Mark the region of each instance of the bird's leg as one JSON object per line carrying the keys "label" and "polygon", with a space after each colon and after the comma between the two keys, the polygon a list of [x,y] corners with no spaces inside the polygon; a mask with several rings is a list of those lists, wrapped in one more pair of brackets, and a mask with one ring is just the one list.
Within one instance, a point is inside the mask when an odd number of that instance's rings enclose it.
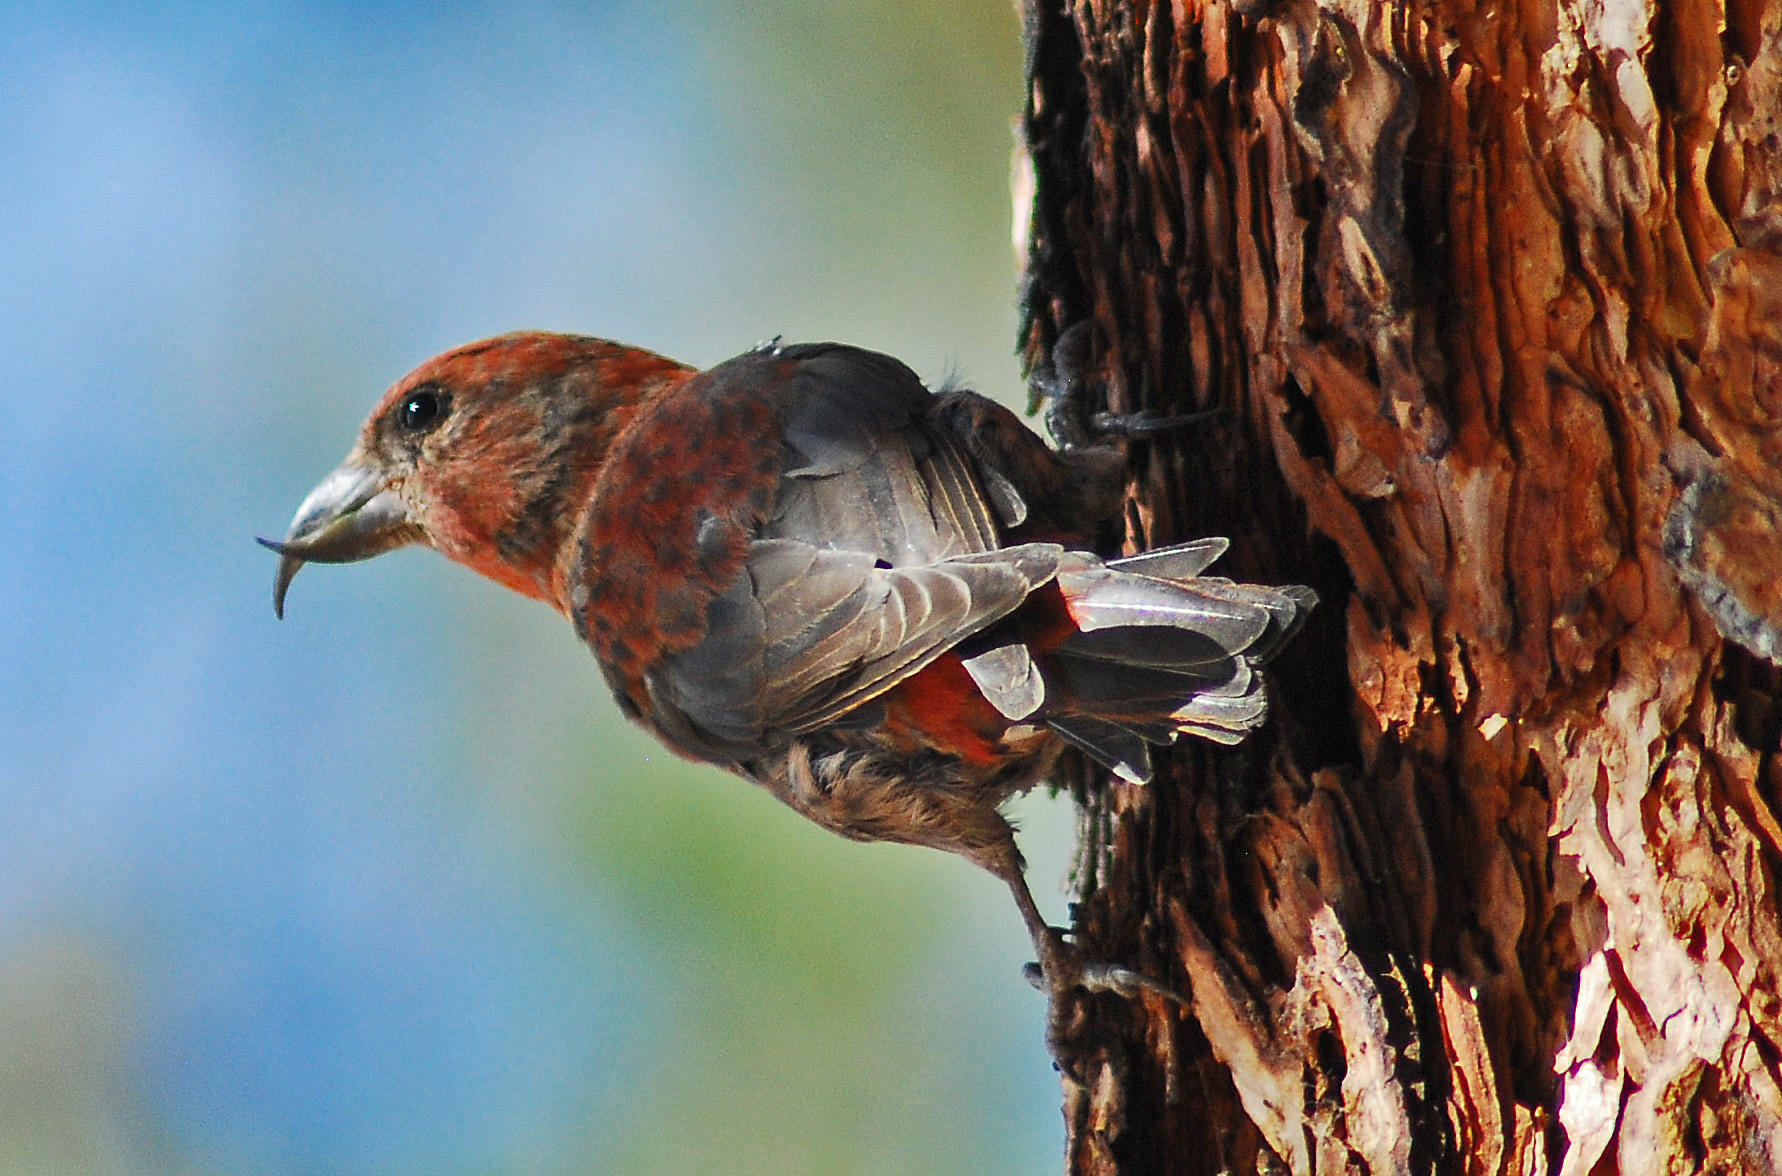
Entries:
{"label": "bird's leg", "polygon": [[1089,409],[1090,375],[1094,370],[1094,320],[1083,318],[1062,332],[1046,360],[1033,375],[1033,384],[1050,403],[1046,414],[1047,427],[1062,448],[1077,449],[1106,443],[1109,439],[1137,439],[1181,429],[1218,415],[1218,409],[1186,414],[1166,415],[1147,410],[1125,413]]}
{"label": "bird's leg", "polygon": [[1039,962],[1027,964],[1024,970],[1029,982],[1054,999],[1079,983],[1083,965],[1079,955],[1064,939],[1064,931],[1048,924],[1039,910],[1022,872],[1018,869],[1005,877],[1030,935]]}
{"label": "bird's leg", "polygon": [[1090,992],[1112,992],[1135,998],[1142,992],[1149,992],[1185,1005],[1188,1000],[1172,988],[1133,969],[1107,962],[1086,960],[1075,946],[1065,942],[1063,931],[1046,923],[1038,910],[1024,878],[1017,874],[1008,882],[1040,958],[1038,963],[1027,965],[1025,971],[1030,983],[1054,996],[1079,985]]}
{"label": "bird's leg", "polygon": [[1073,1073],[1066,1054],[1065,1030],[1069,1004],[1065,997],[1077,986],[1091,992],[1113,992],[1133,999],[1146,991],[1186,1006],[1186,998],[1166,985],[1132,969],[1106,962],[1086,960],[1079,949],[1065,940],[1063,931],[1048,924],[1039,910],[1024,877],[1018,853],[1013,853],[1008,868],[996,869],[1009,886],[1030,935],[1039,961],[1024,968],[1027,979],[1048,997],[1047,1045],[1065,1073]]}

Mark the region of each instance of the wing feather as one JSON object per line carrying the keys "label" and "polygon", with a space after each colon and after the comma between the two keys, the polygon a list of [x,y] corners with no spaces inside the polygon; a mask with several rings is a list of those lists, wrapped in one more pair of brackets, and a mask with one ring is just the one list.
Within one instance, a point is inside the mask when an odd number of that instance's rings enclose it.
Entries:
{"label": "wing feather", "polygon": [[999,544],[989,505],[974,478],[967,458],[951,435],[942,431],[927,434],[928,452],[919,458],[918,464],[927,484],[930,508],[938,531],[958,535],[966,551],[989,551]]}
{"label": "wing feather", "polygon": [[886,607],[857,619],[842,632],[852,639],[847,648],[855,660],[843,669],[833,661],[799,674],[800,687],[817,677],[827,678],[828,690],[815,694],[766,682],[768,726],[795,734],[814,730],[887,691],[925,667],[951,647],[1016,609],[1033,589],[1049,580],[1062,549],[1053,544],[1035,544],[962,556],[924,567],[869,570],[869,578],[886,584]]}
{"label": "wing feather", "polygon": [[776,366],[769,388],[782,453],[771,507],[749,541],[739,578],[709,606],[706,631],[695,646],[649,668],[647,686],[661,726],[675,724],[675,740],[713,758],[742,759],[773,742],[842,721],[934,661],[948,649],[1013,611],[1057,571],[1064,549],[1044,542],[998,550],[997,515],[957,438],[928,419],[934,400],[909,368],[889,358],[830,343],[777,349],[734,363]]}

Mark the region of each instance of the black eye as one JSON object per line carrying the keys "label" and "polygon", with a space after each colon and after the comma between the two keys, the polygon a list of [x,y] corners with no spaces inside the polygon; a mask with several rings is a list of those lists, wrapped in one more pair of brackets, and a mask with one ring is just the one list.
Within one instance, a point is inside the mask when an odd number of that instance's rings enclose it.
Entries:
{"label": "black eye", "polygon": [[426,430],[438,421],[442,415],[444,405],[439,394],[430,390],[420,390],[410,394],[402,403],[398,411],[398,420],[405,430],[417,432]]}

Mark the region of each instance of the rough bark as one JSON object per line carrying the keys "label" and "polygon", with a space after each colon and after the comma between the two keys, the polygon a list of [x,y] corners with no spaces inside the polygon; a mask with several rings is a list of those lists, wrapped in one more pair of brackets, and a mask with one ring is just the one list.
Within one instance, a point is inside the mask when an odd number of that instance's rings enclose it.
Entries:
{"label": "rough bark", "polygon": [[1782,845],[1782,448],[1782,0],[1530,0],[1527,4],[1044,0],[1028,6],[1031,89],[1026,128],[1035,184],[1023,343],[1032,364],[1078,320],[1097,323],[1099,385],[1113,409],[1219,410],[1197,429],[1134,447],[1128,542],[1135,549],[1205,533],[1233,535],[1230,576],[1313,584],[1324,599],[1315,623],[1276,667],[1276,728],[1236,752],[1182,746],[1149,789],[1086,777],[1076,932],[1092,956],[1136,963],[1190,995],[1190,1006],[1083,995],[1072,1029],[1084,1083],[1064,1082],[1071,1173],[1782,1172],[1782,933],[1775,896]]}

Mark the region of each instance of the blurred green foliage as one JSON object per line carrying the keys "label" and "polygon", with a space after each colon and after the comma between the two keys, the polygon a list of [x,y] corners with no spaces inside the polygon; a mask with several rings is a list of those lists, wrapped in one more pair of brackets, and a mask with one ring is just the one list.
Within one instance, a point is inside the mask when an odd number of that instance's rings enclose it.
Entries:
{"label": "blurred green foliage", "polygon": [[[246,535],[281,520],[241,514],[321,471],[350,442],[350,422],[433,334],[541,326],[615,334],[698,363],[716,362],[766,336],[842,339],[895,352],[932,380],[958,373],[984,391],[1018,404],[1007,175],[1021,90],[1018,23],[1009,0],[676,0],[634,3],[366,10],[315,60],[285,46],[289,21],[351,22],[334,9],[278,14],[205,4],[133,25],[76,7],[40,20],[34,49],[78,91],[98,76],[174,128],[225,126],[186,148],[222,176],[255,175],[260,219],[232,238],[208,207],[164,208],[180,192],[131,195],[129,241],[156,241],[181,217],[180,253],[242,249],[231,306],[204,289],[163,289],[153,256],[118,279],[110,250],[81,244],[49,259],[60,282],[89,261],[101,275],[75,332],[110,343],[145,305],[191,299],[185,335],[117,365],[177,391],[162,401],[72,394],[161,421],[160,462],[196,472],[155,502],[120,492],[85,519],[94,548],[160,510],[155,543],[182,556],[165,576],[136,564],[135,624],[179,624],[220,576],[272,574]],[[341,697],[268,695],[282,725],[315,739],[278,748],[306,773],[366,774],[342,822],[374,818],[477,831],[489,859],[461,862],[464,875],[519,880],[567,907],[595,906],[625,929],[625,943],[584,945],[644,993],[637,1024],[605,1028],[589,1065],[603,1068],[567,1121],[493,1112],[473,1154],[453,1163],[415,1143],[355,1172],[1022,1173],[1057,1163],[1057,1087],[1040,1042],[1042,1002],[1018,976],[1029,947],[1003,888],[963,863],[910,847],[853,845],[809,825],[745,782],[677,760],[620,720],[590,659],[558,617],[417,552],[357,568],[306,572],[295,618],[274,632],[259,591],[251,629],[200,631],[175,666],[90,652],[96,672],[142,674],[150,700],[190,677],[212,710],[173,713],[167,724],[203,724],[201,768],[253,736],[219,718],[234,680],[200,657],[260,666],[299,657]],[[329,1108],[371,1098],[378,1071],[363,1065],[363,1090],[304,1092],[267,1115],[289,1138],[265,1138],[230,1096],[262,1075],[203,1071],[206,1056],[175,1032],[208,992],[262,980],[153,970],[113,931],[50,906],[0,937],[0,1173],[333,1171],[326,1142]],[[672,91],[676,122],[644,163],[511,145],[523,128],[611,112],[520,105],[485,70],[514,56],[562,72],[589,58]],[[452,155],[482,118],[498,127],[488,140],[529,164],[588,179],[566,218],[584,226],[636,214],[601,195],[629,183],[684,221],[618,225],[617,238],[667,232],[659,251],[622,249],[601,236],[529,239],[545,223],[524,177],[484,188],[484,161]],[[321,791],[251,815],[286,839],[323,838],[269,900],[362,913],[363,898],[319,829]],[[163,145],[76,121],[44,140],[69,143],[70,164],[45,190],[92,188],[83,169],[116,156],[125,181]],[[1038,798],[1023,804],[1038,897],[1054,905],[1070,814]],[[386,255],[345,188],[367,186],[380,134],[399,144]],[[399,767],[302,759],[349,718],[385,728]],[[162,806],[201,830],[273,797],[245,770],[216,798],[194,791]],[[463,185],[478,222],[415,219],[399,189]],[[440,127],[405,129],[414,109],[458,84],[490,86]],[[134,880],[102,864],[71,887],[131,916]],[[153,860],[145,872],[195,870],[171,892],[244,907],[265,895],[205,895],[215,876],[186,861]],[[455,249],[483,268],[401,284],[405,273]],[[306,1074],[274,1053],[291,1042],[233,1044],[219,1055]],[[260,87],[243,97],[187,57],[230,61]],[[427,1075],[406,1075],[413,1122],[427,1122]],[[563,256],[583,301],[549,296]],[[159,1064],[200,1070],[176,1099]],[[532,1086],[467,1094],[495,1107]],[[36,118],[40,96],[20,95],[10,117]],[[624,325],[578,319],[592,305],[610,307]],[[390,47],[386,59],[356,58],[358,39]],[[129,769],[140,747],[99,748]],[[96,682],[77,682],[70,697],[107,697]],[[291,97],[322,76],[326,99]],[[230,852],[194,834],[198,857]],[[354,1122],[368,1139],[398,1127]],[[156,1053],[133,1043],[173,1035]]]}

